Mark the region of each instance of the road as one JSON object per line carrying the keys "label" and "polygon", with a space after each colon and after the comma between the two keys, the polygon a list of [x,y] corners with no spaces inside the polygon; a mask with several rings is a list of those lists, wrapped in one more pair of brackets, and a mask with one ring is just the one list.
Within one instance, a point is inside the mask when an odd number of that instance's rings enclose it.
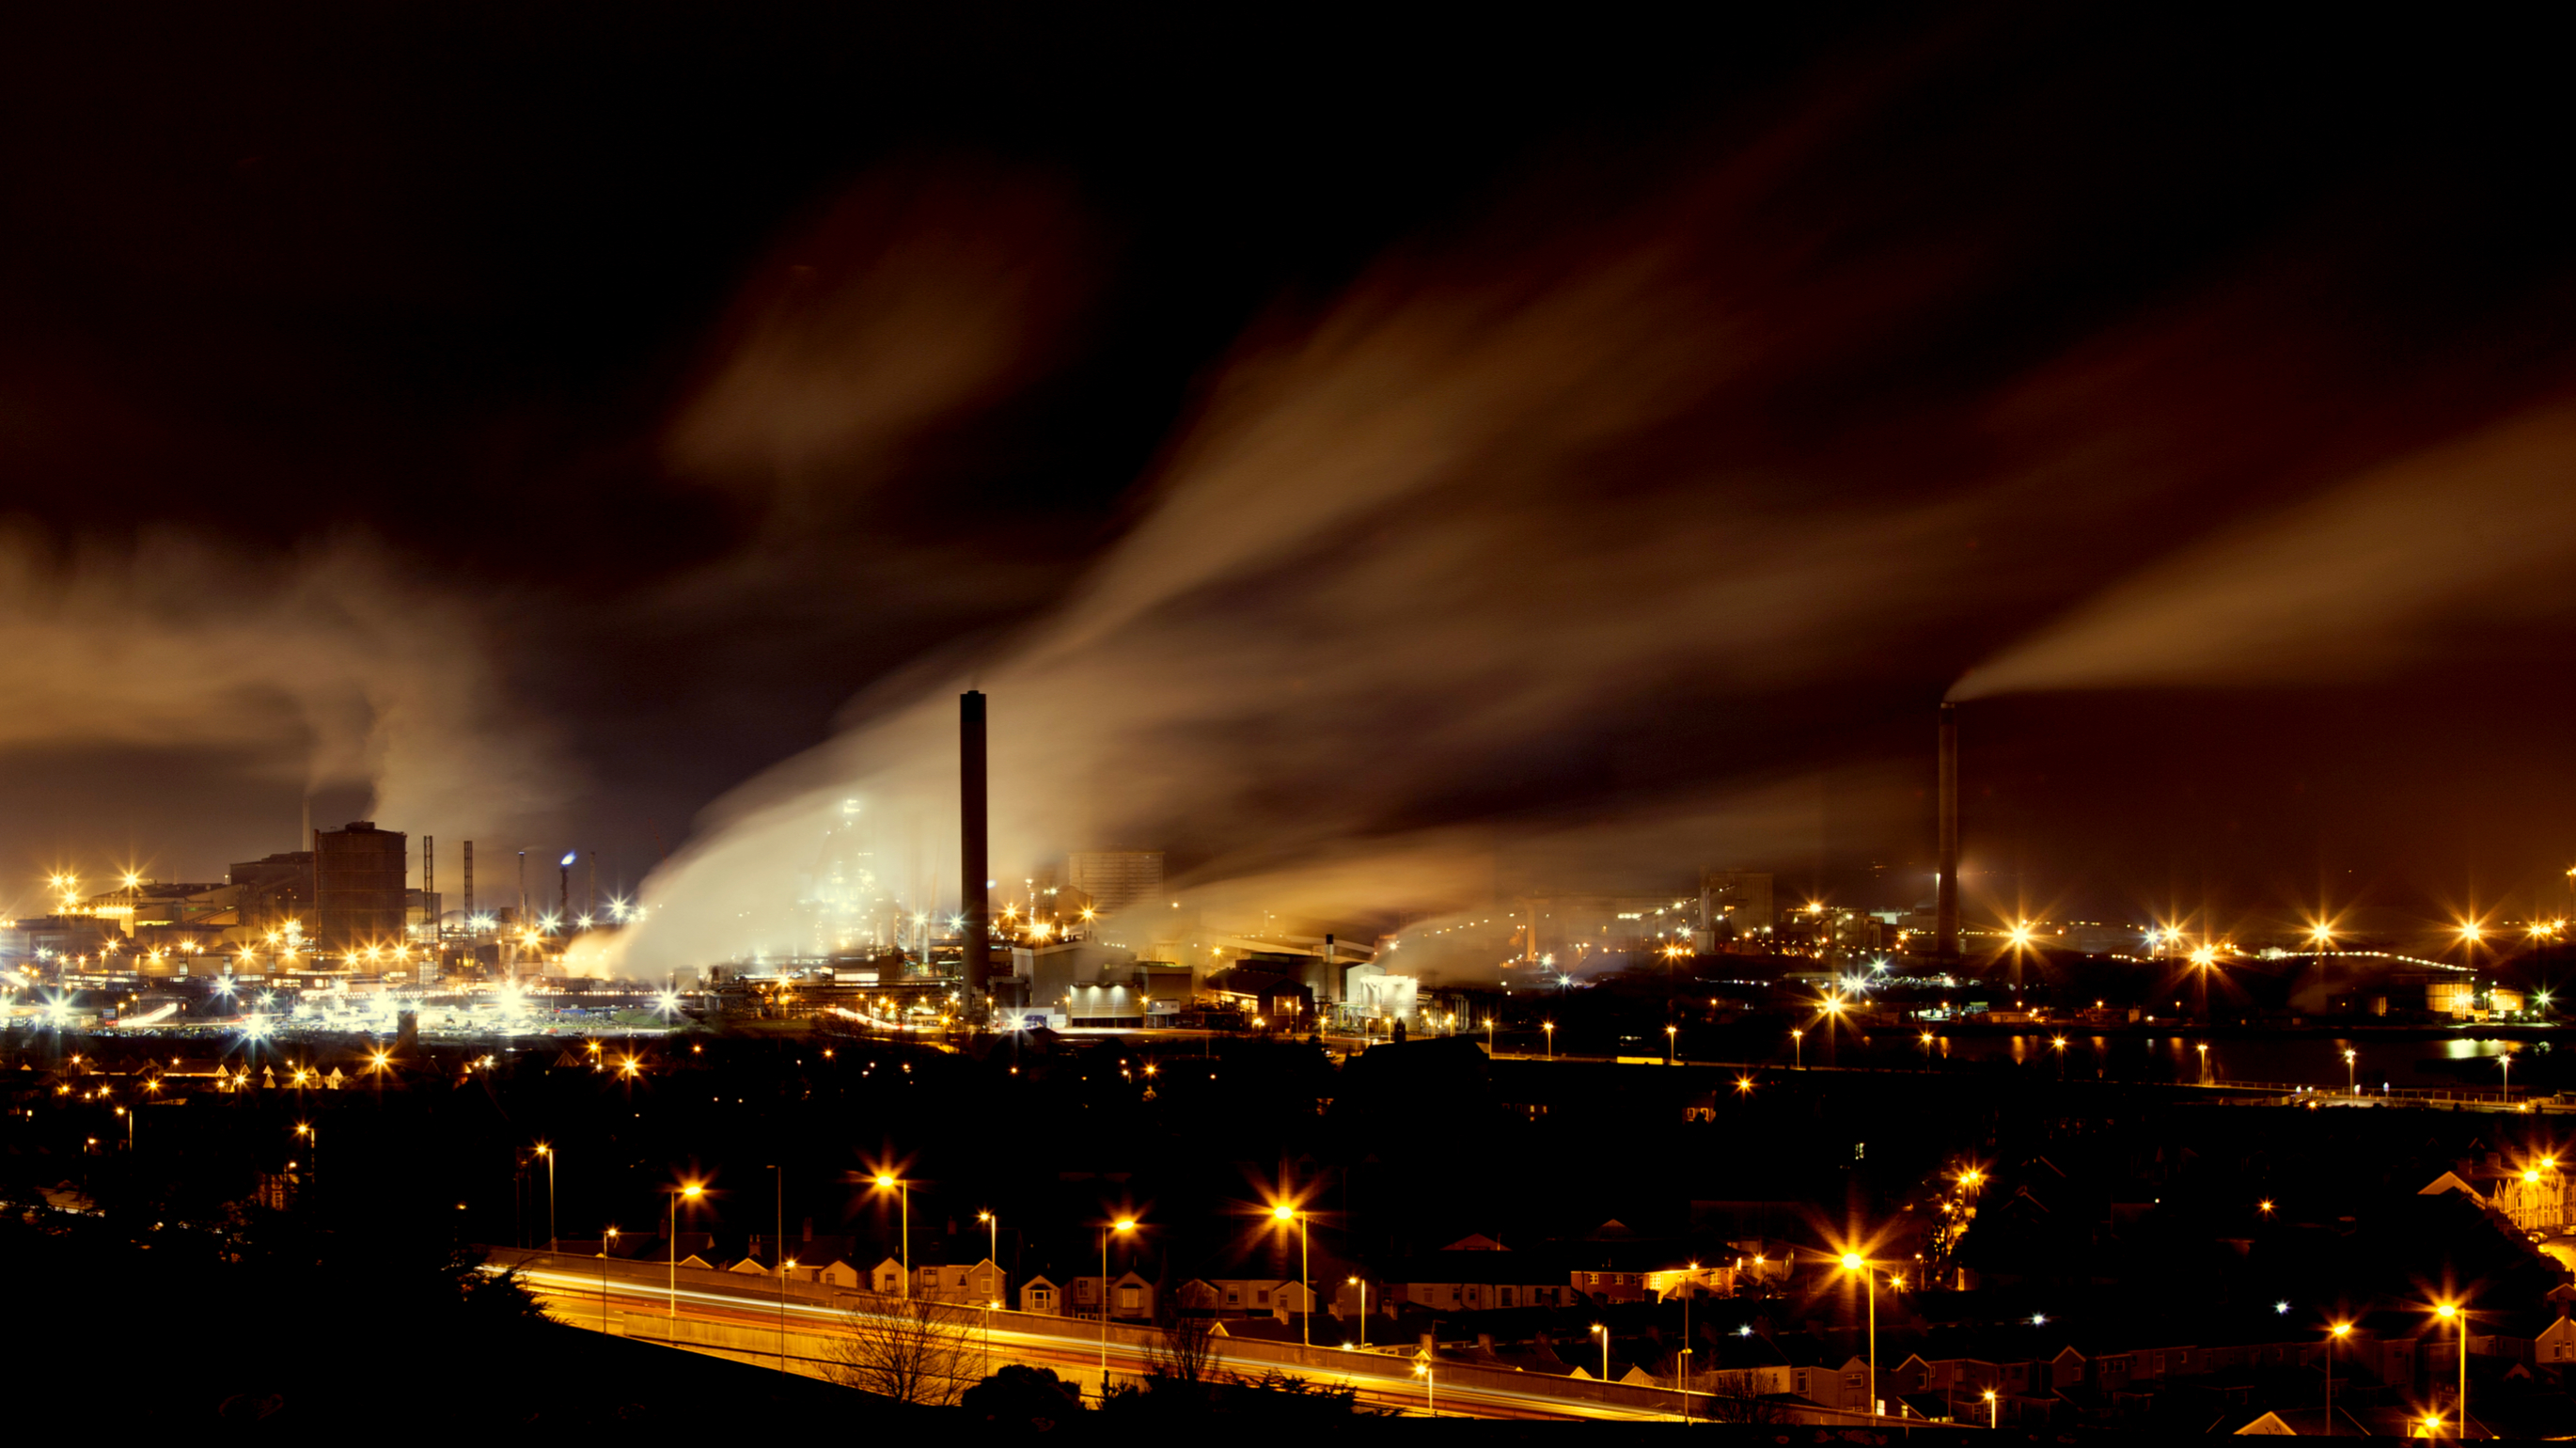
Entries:
{"label": "road", "polygon": [[[1429,1408],[1443,1415],[1492,1418],[1649,1420],[1677,1418],[1673,1394],[1538,1375],[1508,1375],[1488,1368],[1443,1366],[1429,1394]],[[562,1257],[503,1249],[493,1253],[494,1267],[517,1264],[552,1316],[573,1326],[622,1334],[628,1312],[662,1318],[673,1305],[667,1268],[630,1262]],[[1220,1342],[1229,1369],[1254,1374],[1271,1367],[1314,1381],[1352,1385],[1365,1407],[1417,1415],[1427,1412],[1424,1384],[1408,1356],[1237,1340]],[[1104,1352],[1097,1321],[998,1311],[989,1316],[992,1365],[1017,1363],[1046,1368],[1096,1391]],[[683,1269],[675,1296],[682,1325],[720,1325],[777,1340],[783,1313],[775,1280],[751,1278],[738,1288],[723,1281],[736,1275]],[[784,1304],[784,1324],[791,1335],[837,1335],[848,1311],[810,1284],[795,1284]],[[1148,1367],[1148,1337],[1125,1325],[1113,1325],[1105,1348],[1110,1378],[1141,1378]],[[787,1369],[822,1377],[829,1365],[807,1354],[790,1352]],[[753,1351],[738,1354],[747,1361],[776,1363],[775,1356]],[[860,1294],[842,1294],[844,1302],[863,1302]]]}

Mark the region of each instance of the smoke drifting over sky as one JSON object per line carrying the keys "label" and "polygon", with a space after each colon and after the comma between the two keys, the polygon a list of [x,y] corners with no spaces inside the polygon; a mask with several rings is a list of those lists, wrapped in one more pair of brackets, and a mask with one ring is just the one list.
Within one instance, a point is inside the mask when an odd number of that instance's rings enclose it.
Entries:
{"label": "smoke drifting over sky", "polygon": [[1962,699],[2012,691],[2150,686],[2258,686],[2376,678],[2453,654],[2458,631],[2562,615],[2572,601],[2561,570],[2576,554],[2576,414],[2551,406],[2402,458],[2287,508],[2238,523],[2142,570],[1964,678],[1953,694]]}
{"label": "smoke drifting over sky", "polygon": [[[1519,35],[1268,36],[1265,66],[1230,34],[1035,13],[988,25],[703,17],[397,22],[350,16],[298,27],[294,46],[172,29],[137,52],[67,12],[6,44],[0,456],[14,511],[0,633],[40,685],[1,730],[0,868],[140,850],[182,875],[282,845],[297,793],[482,849],[600,852],[605,886],[656,872],[636,969],[726,957],[761,941],[853,797],[895,889],[954,897],[954,694],[992,695],[997,869],[1020,873],[1088,845],[1161,847],[1201,899],[1367,926],[1535,886],[1670,890],[1703,864],[1776,869],[1796,888],[1905,905],[1928,869],[1930,704],[1967,699],[1971,904],[2115,912],[2184,895],[2246,909],[2320,888],[2494,895],[2563,870],[2576,778],[2553,741],[2568,623],[2572,234],[2534,169],[2568,124],[2493,37],[2236,30],[2224,46],[2159,20],[2029,10],[1930,27],[1906,15]],[[2514,684],[2463,715],[2460,676]]]}

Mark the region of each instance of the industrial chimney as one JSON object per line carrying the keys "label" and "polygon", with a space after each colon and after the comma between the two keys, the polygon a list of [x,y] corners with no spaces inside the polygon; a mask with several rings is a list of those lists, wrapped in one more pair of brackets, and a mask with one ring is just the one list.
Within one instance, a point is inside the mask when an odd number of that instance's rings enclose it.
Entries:
{"label": "industrial chimney", "polygon": [[981,1008],[988,987],[989,943],[989,856],[985,696],[978,690],[961,695],[960,734],[961,751],[962,935],[964,989],[970,1014]]}
{"label": "industrial chimney", "polygon": [[1959,860],[1958,745],[1955,705],[1946,701],[1939,706],[1938,827],[1939,872],[1937,886],[1935,956],[1943,962],[1955,961],[1959,955],[1958,875]]}

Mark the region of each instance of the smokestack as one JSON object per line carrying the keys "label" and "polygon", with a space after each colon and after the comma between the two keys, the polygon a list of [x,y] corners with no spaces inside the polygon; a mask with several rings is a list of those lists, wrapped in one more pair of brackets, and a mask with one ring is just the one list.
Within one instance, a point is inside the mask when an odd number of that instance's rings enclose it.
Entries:
{"label": "smokestack", "polygon": [[989,937],[988,900],[989,859],[986,730],[986,698],[980,691],[967,691],[960,698],[963,961],[964,987],[969,1013],[980,1008],[987,989]]}
{"label": "smokestack", "polygon": [[1958,876],[1959,862],[1958,747],[1955,705],[1946,701],[1939,706],[1939,782],[1938,825],[1939,873],[1937,891],[1935,956],[1944,962],[1957,960],[1959,953]]}
{"label": "smokestack", "polygon": [[467,919],[467,928],[470,940],[472,929],[472,919],[474,908],[473,843],[470,839],[462,842],[462,909]]}
{"label": "smokestack", "polygon": [[434,955],[438,940],[439,926],[437,905],[435,895],[435,836],[424,835],[422,863],[422,903],[424,922],[431,949]]}

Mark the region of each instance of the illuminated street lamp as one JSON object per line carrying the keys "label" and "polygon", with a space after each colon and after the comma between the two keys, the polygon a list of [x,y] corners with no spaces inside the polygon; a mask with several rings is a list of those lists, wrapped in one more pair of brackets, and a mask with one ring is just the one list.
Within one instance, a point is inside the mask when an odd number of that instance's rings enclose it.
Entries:
{"label": "illuminated street lamp", "polygon": [[1368,1285],[1361,1276],[1352,1275],[1346,1277],[1346,1284],[1358,1287],[1361,1311],[1360,1320],[1359,1348],[1366,1350],[1367,1306]]}
{"label": "illuminated street lamp", "polygon": [[2459,1344],[2459,1394],[2457,1405],[2460,1424],[2459,1438],[2465,1443],[2468,1425],[2467,1395],[2468,1391],[2468,1369],[2467,1314],[2460,1304],[2446,1300],[2436,1304],[2435,1312],[2438,1317],[2453,1324]]}
{"label": "illuminated street lamp", "polygon": [[1602,1380],[1605,1384],[1610,1381],[1609,1366],[1609,1353],[1610,1349],[1609,1330],[1605,1324],[1596,1323],[1591,1325],[1591,1332],[1600,1339],[1602,1356]]}
{"label": "illuminated street lamp", "polygon": [[1311,1322],[1312,1310],[1311,1273],[1309,1260],[1307,1215],[1291,1204],[1282,1203],[1273,1207],[1271,1215],[1275,1221],[1296,1223],[1300,1240],[1301,1258],[1300,1298],[1301,1302],[1301,1344],[1311,1348]]}
{"label": "illuminated street lamp", "polygon": [[1999,1430],[1999,1399],[1996,1390],[1989,1388],[1983,1391],[1982,1396],[1990,1411],[1990,1431]]}
{"label": "illuminated street lamp", "polygon": [[669,1244],[670,1254],[669,1277],[669,1313],[672,1321],[671,1334],[676,1338],[676,1229],[678,1205],[683,1198],[693,1201],[704,1195],[703,1184],[692,1182],[673,1189],[671,1196]]}
{"label": "illuminated street lamp", "polygon": [[1101,1236],[1101,1317],[1099,1350],[1100,1392],[1102,1401],[1105,1405],[1108,1385],[1106,1361],[1106,1329],[1110,1313],[1110,1282],[1108,1274],[1108,1247],[1112,1235],[1132,1233],[1138,1226],[1133,1218],[1121,1218],[1105,1226]]}
{"label": "illuminated street lamp", "polygon": [[2067,1043],[2066,1037],[2056,1035],[2052,1040],[2052,1046],[2057,1056],[2061,1081],[2065,1078],[2065,1059],[2064,1054]]}
{"label": "illuminated street lamp", "polygon": [[2197,969],[2199,978],[2200,1012],[2201,1019],[2206,1022],[2210,1019],[2209,996],[2209,977],[2216,958],[2216,949],[2212,946],[2205,945],[2193,950],[2188,957],[2191,965]]}
{"label": "illuminated street lamp", "polygon": [[1542,1025],[1547,1049],[1547,1058],[1552,1061],[1553,1053],[1552,1046],[1554,1025],[1552,1021],[1543,1021]]}
{"label": "illuminated street lamp", "polygon": [[1802,1048],[1803,1030],[1794,1028],[1789,1032],[1793,1040],[1793,1065],[1796,1069],[1803,1070]]}
{"label": "illuminated street lamp", "polygon": [[1936,1041],[1935,1034],[1929,1031],[1922,1032],[1919,1039],[1923,1049],[1927,1073],[1931,1070],[1932,1062],[1932,1050]]}
{"label": "illuminated street lamp", "polygon": [[1668,1024],[1665,1029],[1668,1039],[1667,1064],[1674,1065],[1676,1061],[1677,1047],[1677,1025]]}
{"label": "illuminated street lamp", "polygon": [[2348,1094],[2357,1095],[2357,1052],[2353,1049],[2347,1048],[2341,1053],[2347,1066],[2348,1082]]}
{"label": "illuminated street lamp", "polygon": [[2325,1408],[2329,1434],[2333,1433],[2334,1424],[2332,1402],[2335,1347],[2351,1332],[2353,1325],[2347,1321],[2330,1325],[2325,1380]]}
{"label": "illuminated street lamp", "polygon": [[1855,1252],[1846,1252],[1839,1262],[1846,1271],[1862,1275],[1866,1289],[1867,1303],[1867,1351],[1866,1360],[1869,1401],[1872,1417],[1876,1417],[1878,1408],[1877,1387],[1875,1372],[1875,1329],[1874,1324],[1875,1280],[1865,1259]]}
{"label": "illuminated street lamp", "polygon": [[908,1182],[889,1173],[879,1172],[873,1179],[874,1186],[880,1190],[892,1189],[897,1191],[900,1203],[902,1260],[905,1284],[904,1296],[909,1299],[911,1282],[908,1242]]}
{"label": "illuminated street lamp", "polygon": [[620,1232],[613,1224],[604,1229],[601,1254],[602,1266],[602,1333],[607,1332],[610,1310],[608,1265],[613,1257],[615,1240],[620,1236]]}
{"label": "illuminated street lamp", "polygon": [[558,1241],[555,1229],[555,1152],[549,1144],[538,1143],[534,1151],[545,1160],[548,1171],[548,1194],[549,1254],[556,1251]]}

